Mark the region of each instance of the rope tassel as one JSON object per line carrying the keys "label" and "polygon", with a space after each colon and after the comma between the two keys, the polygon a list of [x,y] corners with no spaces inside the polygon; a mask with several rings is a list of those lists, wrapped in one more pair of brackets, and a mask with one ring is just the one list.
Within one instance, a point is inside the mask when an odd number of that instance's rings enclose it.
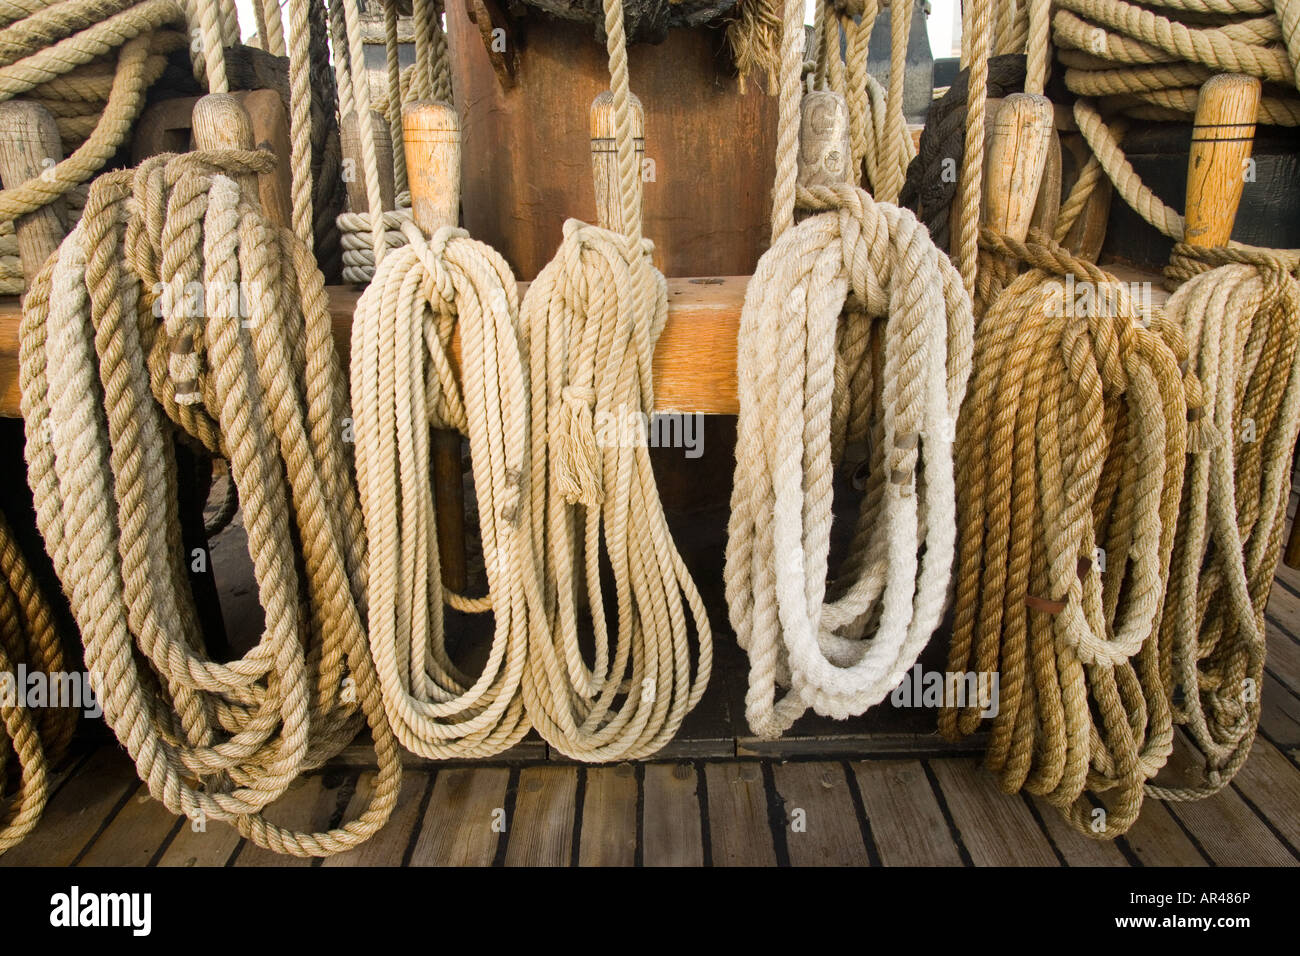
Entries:
{"label": "rope tassel", "polygon": [[563,405],[562,423],[557,438],[557,487],[567,503],[593,507],[603,503],[605,497],[600,478],[601,461],[596,439],[593,406],[596,396],[594,389],[568,385],[562,391],[561,398]]}

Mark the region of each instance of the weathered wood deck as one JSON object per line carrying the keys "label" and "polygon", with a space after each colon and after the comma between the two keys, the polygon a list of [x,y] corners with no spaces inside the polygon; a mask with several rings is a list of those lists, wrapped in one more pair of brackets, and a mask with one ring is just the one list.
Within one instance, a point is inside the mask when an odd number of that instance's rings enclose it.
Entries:
{"label": "weathered wood deck", "polygon": [[[114,746],[100,746],[67,769],[39,827],[26,841],[0,858],[0,865],[154,866],[377,865],[780,865],[1295,866],[1300,856],[1300,573],[1282,567],[1268,608],[1269,652],[1261,729],[1250,758],[1231,786],[1205,801],[1184,804],[1147,801],[1136,827],[1111,843],[1094,842],[1069,830],[1055,810],[1030,797],[1003,794],[973,756],[879,756],[869,759],[701,759],[594,767],[548,762],[411,767],[394,815],[382,833],[357,850],[322,862],[281,858],[252,846],[225,824],[214,822],[201,834],[150,798],[123,752]],[[300,778],[270,814],[278,823],[317,828],[332,826],[364,804],[374,770],[343,766]]]}

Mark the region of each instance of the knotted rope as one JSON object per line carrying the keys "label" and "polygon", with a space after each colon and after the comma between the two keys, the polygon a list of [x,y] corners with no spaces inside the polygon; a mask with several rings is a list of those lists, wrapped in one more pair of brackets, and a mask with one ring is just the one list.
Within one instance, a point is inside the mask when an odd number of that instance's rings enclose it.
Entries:
{"label": "knotted rope", "polygon": [[[28,673],[61,674],[65,668],[62,647],[48,601],[35,579],[6,519],[0,514],[0,709],[4,737],[0,744],[0,855],[18,843],[37,825],[49,795],[49,774],[69,742],[76,724],[77,712],[48,699],[47,706],[31,709],[22,700],[27,688],[19,684],[18,665],[24,665]],[[17,773],[11,776],[11,760],[17,760]]]}
{"label": "knotted rope", "polygon": [[[772,244],[750,280],[742,313],[737,364],[740,410],[725,580],[731,623],[751,662],[745,714],[753,733],[777,736],[808,708],[839,718],[861,713],[888,693],[910,667],[942,616],[954,545],[952,431],[970,368],[973,319],[959,276],[911,212],[880,202],[852,186],[797,191],[801,206],[828,210],[794,225],[802,4],[786,0]],[[871,441],[870,470],[851,553],[826,602],[833,473],[847,442]],[[777,685],[790,687],[778,701]]]}
{"label": "knotted rope", "polygon": [[[94,691],[154,797],[176,814],[229,821],[258,845],[299,856],[326,855],[356,846],[383,825],[394,805],[401,773],[397,746],[385,717],[365,635],[365,538],[342,438],[348,415],[346,389],[334,355],[323,283],[306,247],[265,219],[254,197],[243,197],[234,178],[267,171],[269,158],[254,151],[155,156],[135,170],[105,174],[92,185],[84,218],[32,284],[21,327],[21,379],[29,471],[38,522],[79,626]],[[222,664],[203,655],[176,515],[172,427],[227,461],[238,492],[267,625],[260,641],[242,659]],[[319,833],[294,833],[267,820],[264,812],[301,772],[321,765],[351,740],[364,719],[373,736],[380,775],[368,808],[347,824]],[[202,283],[201,302],[190,296],[195,282]]]}
{"label": "knotted rope", "polygon": [[[526,291],[521,314],[531,393],[530,529],[533,551],[542,569],[542,603],[535,608],[523,689],[530,720],[548,743],[575,759],[603,761],[644,757],[663,747],[704,693],[713,664],[711,631],[705,608],[668,531],[645,442],[626,448],[620,440],[598,443],[594,425],[607,417],[642,428],[653,407],[652,354],[667,317],[667,283],[651,262],[652,244],[642,239],[638,183],[640,172],[633,146],[622,0],[605,0],[605,23],[613,96],[623,234],[572,220],[565,222],[561,248]],[[594,665],[584,660],[579,594],[585,588],[594,643]],[[606,618],[602,564],[612,571],[617,611],[612,630]],[[685,611],[689,610],[695,635],[694,668]]]}
{"label": "knotted rope", "polygon": [[1245,253],[1227,249],[1203,250],[1180,244],[1181,276],[1187,279],[1167,304],[1168,321],[1184,330],[1196,374],[1204,386],[1205,406],[1200,447],[1189,458],[1161,636],[1171,655],[1175,721],[1186,729],[1206,760],[1204,780],[1188,787],[1147,786],[1147,793],[1162,799],[1192,801],[1226,787],[1249,754],[1258,727],[1266,641],[1265,613],[1285,526],[1292,454],[1300,428],[1300,299],[1296,254]]}
{"label": "knotted rope", "polygon": [[[1144,782],[1160,770],[1173,745],[1167,674],[1170,648],[1159,637],[1161,604],[1167,587],[1186,451],[1197,446],[1187,421],[1200,413],[1196,378],[1179,372],[1186,353],[1180,329],[1147,314],[1114,277],[1038,235],[1028,243],[1015,243],[985,230],[982,241],[992,252],[1033,266],[1009,284],[981,320],[975,338],[974,371],[957,430],[959,547],[950,673],[1000,673],[998,707],[986,761],[1008,793],[1024,788],[1058,806],[1075,827],[1091,836],[1114,837],[1129,828],[1140,808]],[[950,737],[973,732],[982,720],[979,706],[948,699],[939,726]],[[1101,826],[1086,792],[1115,791]],[[1083,299],[1062,279],[1072,276],[1088,295]]]}
{"label": "knotted rope", "polygon": [[[402,226],[409,244],[391,253],[362,297],[354,317],[351,380],[356,426],[358,479],[371,549],[368,579],[370,642],[389,720],[403,746],[426,757],[486,757],[516,744],[529,730],[520,690],[528,644],[529,598],[536,600],[536,569],[523,519],[522,485],[527,452],[527,380],[519,345],[517,286],[507,264],[495,251],[458,229],[442,228],[428,242],[410,221]],[[489,597],[473,601],[443,590],[438,555],[434,496],[429,473],[429,427],[455,428],[469,436]],[[465,677],[450,658],[444,634],[443,601],[463,610],[493,610],[495,634],[485,667],[477,679]],[[459,385],[451,370],[452,328],[460,328],[463,360]]]}

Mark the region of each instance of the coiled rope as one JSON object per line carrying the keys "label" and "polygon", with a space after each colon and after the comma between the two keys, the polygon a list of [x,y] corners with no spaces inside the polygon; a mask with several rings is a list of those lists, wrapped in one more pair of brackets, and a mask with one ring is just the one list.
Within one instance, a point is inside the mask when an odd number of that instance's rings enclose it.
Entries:
{"label": "coiled rope", "polygon": [[1191,800],[1210,795],[1226,786],[1247,758],[1258,727],[1266,641],[1265,613],[1285,526],[1292,454],[1300,429],[1300,287],[1295,254],[1207,250],[1180,244],[1177,250],[1185,266],[1176,276],[1187,280],[1167,302],[1167,320],[1185,331],[1194,370],[1204,386],[1205,410],[1200,447],[1189,459],[1161,636],[1172,657],[1175,721],[1185,727],[1206,760],[1204,781],[1188,787],[1147,786],[1147,792],[1163,800]]}
{"label": "coiled rope", "polygon": [[[1167,587],[1186,451],[1198,447],[1187,421],[1199,409],[1199,386],[1178,368],[1187,355],[1179,328],[1143,314],[1124,285],[1038,234],[1022,244],[985,230],[982,241],[994,253],[1034,267],[1011,282],[980,321],[975,338],[974,370],[957,431],[959,543],[950,673],[999,673],[999,710],[993,720],[986,762],[1007,792],[1023,789],[1047,798],[1084,834],[1109,838],[1124,832],[1137,817],[1145,782],[1161,768],[1173,745],[1168,683],[1169,647],[1159,636],[1161,605]],[[979,705],[947,700],[939,728],[950,737],[973,732],[981,720]],[[1096,304],[1080,309],[1061,280],[1071,274],[1090,284]],[[1086,792],[1113,792],[1101,828]]]}
{"label": "coiled rope", "polygon": [[1074,105],[1074,117],[1096,160],[1125,202],[1156,229],[1178,242],[1183,238],[1183,218],[1144,185],[1121,151],[1120,142],[1131,120],[1185,120],[1194,113],[1201,84],[1215,73],[1232,72],[1256,76],[1265,82],[1258,113],[1259,123],[1288,126],[1300,125],[1300,95],[1297,91],[1296,61],[1300,56],[1300,5],[1293,0],[1160,0],[1154,11],[1118,0],[1054,0],[1053,40],[1065,69],[1066,86],[1081,97]]}
{"label": "coiled rope", "polygon": [[[536,571],[523,519],[522,485],[527,453],[527,374],[520,353],[517,286],[508,266],[496,252],[456,228],[442,227],[428,241],[410,220],[403,225],[408,243],[386,258],[360,300],[354,317],[351,378],[356,427],[358,480],[371,550],[368,571],[370,643],[389,719],[401,744],[426,757],[475,757],[495,754],[517,743],[530,730],[520,690],[528,646],[529,596],[536,602]],[[454,428],[469,436],[489,596],[475,601],[444,590],[438,556],[434,494],[429,475],[430,427]],[[493,611],[495,634],[485,667],[477,679],[466,678],[451,660],[444,630],[443,601],[465,611]],[[451,336],[458,326],[464,357],[459,385],[451,372]]]}
{"label": "coiled rope", "polygon": [[[801,205],[825,211],[794,225],[802,4],[788,0],[785,10],[773,241],[750,280],[742,313],[738,362],[740,413],[725,579],[731,623],[751,662],[745,714],[753,733],[776,737],[808,708],[837,718],[861,713],[896,686],[941,619],[954,548],[952,431],[971,365],[972,317],[960,277],[912,214],[850,187],[799,190]],[[871,439],[870,473],[850,556],[826,603],[833,476],[846,442]],[[777,685],[790,687],[778,701]]]}
{"label": "coiled rope", "polygon": [[[18,665],[50,675],[64,672],[63,650],[48,601],[36,581],[6,519],[0,514],[0,649],[0,674],[14,682],[6,686],[0,683],[0,716],[4,737],[0,744],[0,855],[18,843],[37,825],[48,798],[50,770],[61,758],[76,725],[77,712],[49,699],[47,707],[28,708],[23,699],[26,688],[19,684]],[[17,774],[13,773],[11,761],[17,761]]]}
{"label": "coiled rope", "polygon": [[[520,313],[531,388],[529,524],[533,551],[541,569],[542,604],[534,609],[523,689],[528,715],[541,736],[565,755],[593,762],[647,757],[669,741],[704,692],[713,666],[711,629],[703,603],[670,537],[645,446],[598,445],[594,424],[604,416],[644,421],[653,408],[652,354],[667,317],[667,283],[651,262],[652,245],[641,237],[639,167],[633,145],[622,0],[605,0],[605,22],[614,110],[622,233],[568,219],[560,249],[527,290]],[[585,585],[595,662],[589,666],[583,655],[580,592]],[[617,613],[612,627],[606,619],[602,567],[606,560],[613,576]],[[688,610],[696,637],[693,656],[686,619]]]}
{"label": "coiled rope", "polygon": [[[84,217],[32,284],[21,327],[21,380],[28,463],[38,522],[80,629],[93,689],[153,796],[176,814],[229,821],[257,845],[299,856],[326,855],[356,846],[383,825],[394,805],[401,774],[397,745],[385,717],[365,635],[365,537],[342,440],[348,412],[345,384],[334,356],[324,286],[307,249],[286,230],[275,228],[233,179],[269,169],[264,152],[218,152],[154,157],[135,170],[104,174],[93,184]],[[259,643],[239,660],[224,664],[205,657],[183,561],[171,443],[174,428],[228,462],[238,492],[267,625]],[[319,766],[351,740],[364,720],[373,736],[380,775],[370,804],[355,820],[325,832],[299,834],[268,821],[263,813],[301,772]],[[186,307],[189,284],[202,281],[204,302]]]}

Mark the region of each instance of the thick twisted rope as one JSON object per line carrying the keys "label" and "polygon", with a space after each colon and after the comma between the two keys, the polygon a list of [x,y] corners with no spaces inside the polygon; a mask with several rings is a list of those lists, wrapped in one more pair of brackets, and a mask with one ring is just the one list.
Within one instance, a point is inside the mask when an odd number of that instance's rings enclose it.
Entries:
{"label": "thick twisted rope", "polygon": [[1179,246],[1184,263],[1194,263],[1197,273],[1176,291],[1167,306],[1168,321],[1184,330],[1194,368],[1204,387],[1205,410],[1200,447],[1189,458],[1161,636],[1171,655],[1175,722],[1184,726],[1205,759],[1205,778],[1184,788],[1148,785],[1147,793],[1165,800],[1191,800],[1210,795],[1227,785],[1247,758],[1258,727],[1266,643],[1265,611],[1280,551],[1290,490],[1290,467],[1300,425],[1300,285],[1296,279],[1294,258],[1229,250],[1202,250]]}
{"label": "thick twisted rope", "polygon": [[[1300,4],[1290,0],[1162,0],[1153,10],[1120,0],[1054,0],[1053,40],[1065,69],[1064,84],[1080,97],[1074,105],[1074,117],[1095,158],[1088,166],[1099,165],[1129,206],[1160,232],[1178,242],[1183,238],[1183,218],[1142,183],[1118,145],[1130,120],[1185,121],[1194,114],[1201,84],[1217,72],[1233,72],[1256,76],[1265,83],[1257,117],[1260,124],[1300,126],[1300,95],[1297,91],[1296,63],[1300,57]],[[1077,186],[1071,198],[1081,209],[1095,176]]]}
{"label": "thick twisted rope", "polygon": [[[228,821],[260,846],[299,856],[325,855],[357,846],[384,824],[396,799],[401,767],[365,639],[365,533],[342,439],[348,416],[347,396],[332,344],[324,286],[307,250],[293,235],[270,224],[232,178],[266,171],[269,159],[262,153],[225,152],[153,157],[137,169],[106,174],[94,182],[83,219],[32,284],[21,328],[21,379],[30,482],[40,529],[81,631],[91,682],[108,720],[154,795],[176,814]],[[171,444],[175,428],[227,460],[238,491],[266,622],[261,640],[240,660],[220,664],[203,654],[174,507],[176,480]],[[264,812],[302,771],[319,766],[351,740],[364,720],[373,735],[380,775],[370,805],[354,820],[324,832],[301,834],[273,824]],[[197,281],[205,291],[201,303],[188,295]]]}
{"label": "thick twisted rope", "polygon": [[[360,300],[353,325],[352,383],[362,508],[371,545],[368,582],[370,643],[387,712],[398,739],[406,748],[427,757],[486,757],[516,744],[529,730],[520,689],[528,645],[529,593],[536,601],[537,579],[521,501],[527,448],[527,380],[519,345],[517,288],[503,258],[459,229],[442,228],[427,242],[413,222],[404,224],[409,244],[389,255]],[[487,600],[472,601],[444,591],[439,567],[434,497],[429,468],[429,427],[456,428],[469,436],[489,592]],[[443,601],[466,610],[493,610],[495,634],[484,669],[476,679],[465,677],[451,660],[444,630]],[[458,326],[464,359],[459,385],[451,372],[451,335]]]}
{"label": "thick twisted rope", "polygon": [[[48,601],[37,583],[6,519],[0,514],[0,675],[13,681],[0,695],[0,722],[4,738],[0,738],[0,855],[18,843],[37,825],[49,795],[49,773],[57,762],[71,739],[78,713],[49,699],[48,706],[31,709],[21,700],[27,688],[18,683],[18,666],[23,665],[29,673],[60,674],[64,669],[63,650]],[[15,760],[17,773],[12,768]]]}
{"label": "thick twisted rope", "polygon": [[[986,230],[982,240],[996,254],[1034,267],[1009,284],[981,319],[976,336],[974,370],[957,433],[959,547],[950,673],[999,673],[999,710],[993,719],[987,763],[1008,793],[1024,788],[1056,805],[1080,832],[1110,838],[1128,829],[1140,810],[1144,783],[1161,768],[1173,745],[1167,674],[1170,648],[1159,639],[1160,611],[1168,580],[1186,451],[1190,447],[1188,419],[1199,410],[1198,383],[1178,370],[1186,352],[1179,329],[1143,313],[1123,284],[1040,236],[1029,243],[1011,242]],[[939,720],[948,736],[972,733],[982,720],[979,706],[948,700]],[[1100,825],[1087,792],[1112,793]],[[1071,276],[1092,295],[1082,306],[1063,278]]]}
{"label": "thick twisted rope", "polygon": [[[731,624],[751,660],[745,713],[752,731],[771,738],[786,730],[807,708],[839,718],[861,713],[888,693],[913,663],[941,617],[954,549],[951,432],[970,368],[972,319],[960,277],[912,214],[848,186],[799,191],[801,206],[829,210],[792,226],[784,192],[778,188],[773,211],[773,246],[761,259],[745,294],[738,353],[740,411],[725,581]],[[851,553],[826,602],[834,469],[848,443],[870,440],[870,474]],[[799,0],[786,0],[777,159],[778,183],[796,167],[801,18]],[[777,686],[790,688],[779,700]]]}
{"label": "thick twisted rope", "polygon": [[[613,99],[623,234],[569,219],[559,251],[528,288],[521,313],[531,392],[529,531],[541,572],[541,602],[534,608],[523,691],[529,717],[541,736],[565,755],[592,762],[649,756],[670,740],[705,691],[712,667],[712,637],[706,610],[669,533],[644,441],[627,448],[621,438],[597,442],[596,421],[634,422],[641,430],[653,407],[652,354],[667,317],[667,283],[651,262],[651,245],[640,236],[639,169],[634,148],[621,0],[607,0],[605,22]],[[614,584],[615,619],[607,620],[602,566],[608,564]],[[589,665],[582,649],[588,624],[594,637],[594,663]]]}

